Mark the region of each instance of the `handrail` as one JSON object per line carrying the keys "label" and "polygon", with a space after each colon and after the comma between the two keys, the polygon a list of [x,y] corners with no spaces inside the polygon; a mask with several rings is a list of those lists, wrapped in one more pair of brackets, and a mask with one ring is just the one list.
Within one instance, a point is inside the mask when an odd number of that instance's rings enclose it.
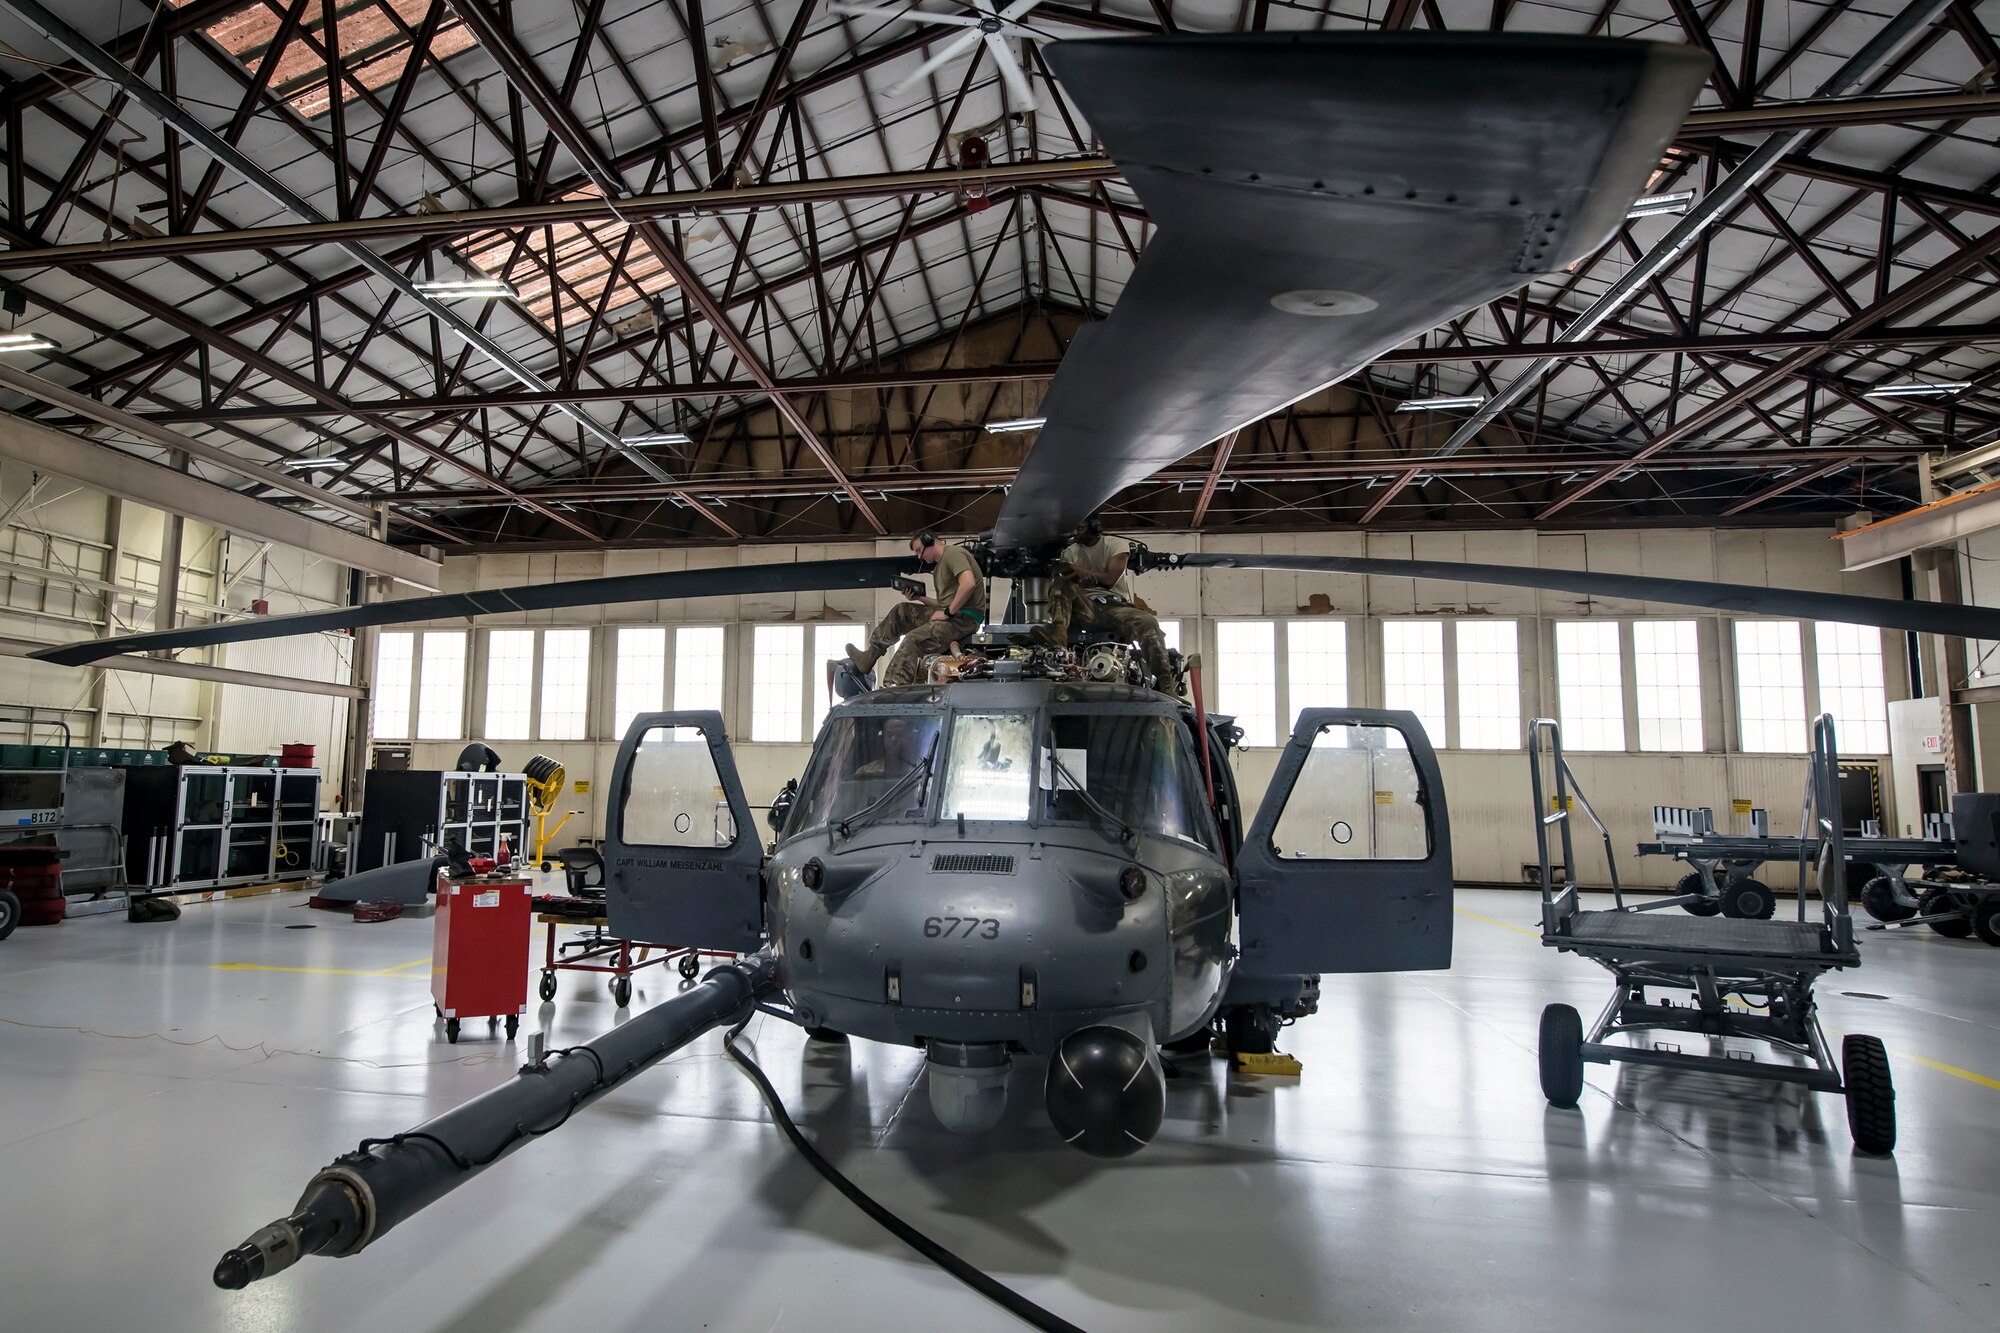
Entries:
{"label": "handrail", "polygon": [[[1824,713],[1813,720],[1806,795],[1807,808],[1802,813],[1798,920],[1805,920],[1806,870],[1808,856],[1816,853],[1814,866],[1822,903],[1822,921],[1836,948],[1845,951],[1853,947],[1852,920],[1848,898],[1844,824],[1835,725],[1830,714]],[[1806,841],[1804,834],[1817,823],[1816,846]]]}
{"label": "handrail", "polygon": [[[1595,811],[1564,756],[1559,721],[1549,718],[1536,718],[1529,721],[1527,743],[1543,899],[1545,931],[1550,931],[1575,910],[1577,889],[1574,840],[1568,813],[1579,806],[1601,837],[1616,908],[1625,909],[1616,858],[1608,828]],[[1551,824],[1559,826],[1564,877],[1560,899],[1557,894],[1549,848],[1548,829]],[[1554,785],[1554,804],[1544,815],[1549,790],[1543,774],[1543,732],[1547,734],[1549,773]]]}

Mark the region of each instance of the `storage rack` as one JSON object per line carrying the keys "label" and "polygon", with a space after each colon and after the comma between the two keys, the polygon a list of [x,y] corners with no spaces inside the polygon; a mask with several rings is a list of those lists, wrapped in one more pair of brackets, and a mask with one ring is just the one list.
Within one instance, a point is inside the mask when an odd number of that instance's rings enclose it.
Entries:
{"label": "storage rack", "polygon": [[202,766],[128,768],[125,814],[128,879],[148,887],[196,890],[297,879],[309,875],[315,862],[321,773],[316,769]]}
{"label": "storage rack", "polygon": [[359,841],[350,873],[413,860],[455,845],[475,856],[492,856],[504,835],[516,860],[526,857],[530,813],[526,778],[523,774],[428,770],[392,771],[371,768],[366,775]]}

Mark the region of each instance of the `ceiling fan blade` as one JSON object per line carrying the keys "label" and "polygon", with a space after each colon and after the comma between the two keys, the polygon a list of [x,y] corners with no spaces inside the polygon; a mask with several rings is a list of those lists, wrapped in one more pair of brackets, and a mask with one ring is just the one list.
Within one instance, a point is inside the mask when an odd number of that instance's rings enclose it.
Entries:
{"label": "ceiling fan blade", "polygon": [[953,38],[916,68],[891,87],[891,94],[900,94],[933,71],[954,61],[967,50],[979,43],[983,34],[977,31],[966,31]]}
{"label": "ceiling fan blade", "polygon": [[902,10],[874,7],[837,5],[832,7],[836,13],[852,17],[873,17],[891,20],[903,20],[969,28],[979,28],[981,20],[974,17],[937,13],[911,9]]}
{"label": "ceiling fan blade", "polygon": [[1014,51],[1005,37],[995,34],[987,34],[984,39],[1010,95],[1011,110],[1021,113],[1035,108],[1034,93]]}
{"label": "ceiling fan blade", "polygon": [[396,600],[363,606],[278,616],[254,616],[218,624],[83,641],[35,650],[29,656],[60,665],[81,666],[120,654],[225,644],[371,626],[385,626],[491,614],[698,597],[882,587],[913,564],[910,559],[889,557],[746,565],[626,575]]}
{"label": "ceiling fan blade", "polygon": [[1869,625],[1889,629],[1987,639],[2000,638],[2000,609],[1790,589],[1613,573],[1396,558],[1195,553],[1178,558],[1175,568],[1218,568],[1352,574],[1506,586],[1697,607],[1739,614],[1777,616]]}
{"label": "ceiling fan blade", "polygon": [[1048,546],[1112,495],[1233,430],[1352,373],[1381,352],[1589,253],[1611,235],[1696,96],[1711,60],[1687,46],[1534,34],[1296,34],[1091,38],[1047,47],[1053,69],[1159,226],[1109,318],[1080,330],[1041,404],[1045,424],[1002,508],[994,539],[1004,547]]}
{"label": "ceiling fan blade", "polygon": [[1015,0],[998,12],[998,17],[1004,20],[1011,21],[1018,20],[1035,8],[1043,0]]}

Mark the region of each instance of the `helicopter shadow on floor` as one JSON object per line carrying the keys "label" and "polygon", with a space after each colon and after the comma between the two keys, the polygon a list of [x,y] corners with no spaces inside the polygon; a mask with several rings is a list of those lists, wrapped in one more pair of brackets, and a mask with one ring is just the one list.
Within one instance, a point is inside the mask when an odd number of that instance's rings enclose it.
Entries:
{"label": "helicopter shadow on floor", "polygon": [[[1171,1058],[1165,1121],[1153,1144],[1130,1159],[1095,1159],[1058,1142],[1043,1107],[1045,1060],[1017,1058],[1001,1122],[982,1136],[959,1136],[946,1131],[931,1114],[924,1072],[916,1070],[890,1116],[877,1123],[865,1095],[838,1086],[843,1077],[863,1078],[847,1048],[812,1043],[803,1054],[804,1094],[792,1114],[823,1155],[912,1224],[997,1276],[1056,1276],[1103,1299],[1167,1310],[1185,1305],[1175,1289],[1226,1302],[1243,1267],[1187,1263],[1181,1249],[1163,1238],[1185,1224],[1187,1201],[1215,1188],[1241,1188],[1259,1221],[1243,1260],[1259,1271],[1281,1273],[1306,1310],[1337,1307],[1323,1249],[1301,1243],[1316,1232],[1303,1173],[1285,1171],[1275,1146],[1276,1093],[1289,1081],[1231,1074],[1224,1060],[1207,1056]],[[763,1177],[758,1200],[793,1226],[832,1242],[919,1264],[926,1262],[852,1208],[808,1206],[826,1187],[809,1164],[789,1153]],[[1036,1220],[1045,1213],[1075,1213],[1064,1202],[1088,1190],[1093,1211],[1135,1210],[1131,1228],[1099,1228],[1087,1254]],[[892,1184],[906,1172],[928,1189],[915,1208]],[[1228,1174],[1190,1183],[1189,1172]],[[923,1205],[945,1224],[925,1223]],[[871,1163],[875,1153],[895,1160]]]}

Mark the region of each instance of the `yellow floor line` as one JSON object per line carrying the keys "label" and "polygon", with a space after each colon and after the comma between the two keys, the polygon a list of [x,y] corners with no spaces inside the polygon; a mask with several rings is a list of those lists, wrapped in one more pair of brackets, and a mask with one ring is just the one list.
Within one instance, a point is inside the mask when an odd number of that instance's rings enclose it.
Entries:
{"label": "yellow floor line", "polygon": [[210,965],[215,970],[251,970],[268,972],[352,976],[394,976],[414,967],[430,964],[431,958],[427,956],[380,969],[368,970],[268,965],[249,963],[223,963]]}
{"label": "yellow floor line", "polygon": [[[1993,1090],[2000,1090],[2000,1080],[1947,1063],[1916,1054],[1900,1048],[1888,1051],[1895,1061],[1912,1063]],[[1539,940],[1540,933],[1461,908],[1453,908],[1456,914]],[[1836,1041],[1844,1034],[1828,1028],[1829,1035]]]}

